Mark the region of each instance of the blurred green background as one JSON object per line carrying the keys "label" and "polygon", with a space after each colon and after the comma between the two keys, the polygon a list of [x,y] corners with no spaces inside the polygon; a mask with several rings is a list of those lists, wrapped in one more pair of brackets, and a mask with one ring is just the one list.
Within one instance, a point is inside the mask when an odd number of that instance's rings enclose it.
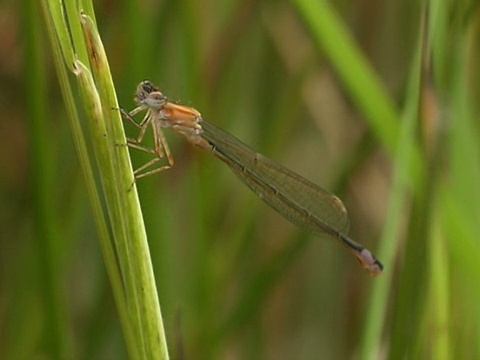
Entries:
{"label": "blurred green background", "polygon": [[[234,134],[259,152],[283,164],[339,196],[345,202],[351,218],[350,236],[374,252],[385,265],[385,275],[371,279],[337,242],[318,239],[295,228],[259,200],[217,159],[194,148],[179,135],[166,131],[176,164],[170,171],[138,181],[138,185],[171,359],[479,359],[480,285],[479,67],[479,17],[477,1],[404,2],[400,1],[263,1],[252,0],[204,1],[126,1],[95,1],[96,18],[122,108],[132,109],[134,88],[145,78],[155,82],[171,100],[197,108],[207,120]],[[33,0],[4,0],[0,5],[0,90],[1,122],[0,161],[0,359],[121,359],[128,358],[88,199],[59,87],[40,3]],[[132,152],[133,165],[138,167],[146,158]],[[126,129],[132,137],[136,129]]]}

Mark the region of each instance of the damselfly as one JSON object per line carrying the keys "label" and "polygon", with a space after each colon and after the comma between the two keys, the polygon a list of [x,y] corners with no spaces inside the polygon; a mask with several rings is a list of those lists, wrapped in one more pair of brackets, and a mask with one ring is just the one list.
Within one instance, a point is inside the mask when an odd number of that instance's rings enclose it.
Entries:
{"label": "damselfly", "polygon": [[[201,149],[211,152],[222,161],[254,192],[266,203],[291,222],[301,228],[320,235],[328,235],[339,240],[359,261],[363,268],[373,275],[382,274],[383,266],[370,251],[346,236],[349,222],[347,212],[341,200],[332,194],[283,166],[257,153],[232,135],[204,120],[199,112],[192,108],[171,103],[150,81],[143,81],[138,85],[135,98],[137,107],[128,113],[122,111],[123,116],[141,130],[136,139],[128,138],[126,144],[132,148],[152,154],[156,157],[134,171],[135,179],[161,172],[173,166],[174,161],[162,130],[164,128],[170,128],[183,135],[192,143]],[[146,147],[142,143],[146,130],[150,125],[153,130],[154,144],[153,148]],[[137,123],[133,117],[142,111],[147,111],[141,123]],[[156,165],[166,157],[166,164],[152,169]]]}

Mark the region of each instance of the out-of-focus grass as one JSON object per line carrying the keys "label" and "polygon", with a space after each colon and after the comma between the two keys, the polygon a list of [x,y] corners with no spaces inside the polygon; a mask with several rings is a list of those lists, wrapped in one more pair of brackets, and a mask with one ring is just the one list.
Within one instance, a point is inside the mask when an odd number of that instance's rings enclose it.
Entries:
{"label": "out-of-focus grass", "polygon": [[[337,194],[345,201],[352,221],[350,235],[376,253],[384,263],[386,275],[375,279],[367,277],[338,244],[298,232],[256,198],[217,160],[196,150],[174,134],[167,133],[176,163],[170,171],[137,182],[170,353],[184,353],[186,359],[265,358],[285,359],[340,358],[479,358],[480,290],[478,285],[480,196],[478,106],[478,8],[463,2],[431,2],[428,6],[402,2],[362,4],[299,0],[288,2],[232,1],[184,1],[96,3],[96,17],[122,108],[131,109],[135,85],[145,78],[157,83],[172,100],[197,108],[203,116],[267,155]],[[132,354],[129,335],[122,334],[124,310],[118,311],[105,270],[87,194],[51,61],[44,23],[39,22],[37,2],[28,0],[15,12],[12,0],[3,5],[0,33],[10,34],[7,19],[19,19],[20,38],[5,45],[10,50],[2,64],[3,127],[0,217],[1,322],[0,358],[125,358]],[[131,153],[137,167],[146,157]],[[73,94],[76,104],[81,102],[80,94]]]}

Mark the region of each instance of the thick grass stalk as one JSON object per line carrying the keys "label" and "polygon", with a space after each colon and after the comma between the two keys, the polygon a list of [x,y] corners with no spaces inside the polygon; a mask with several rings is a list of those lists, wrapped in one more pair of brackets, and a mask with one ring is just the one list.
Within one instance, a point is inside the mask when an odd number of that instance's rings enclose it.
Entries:
{"label": "thick grass stalk", "polygon": [[[43,4],[54,50],[56,64],[65,101],[70,117],[76,147],[87,182],[90,198],[98,228],[104,257],[119,312],[129,354],[131,359],[168,359],[166,341],[140,205],[135,189],[128,191],[133,179],[132,171],[127,149],[122,145],[126,143],[120,114],[114,109],[118,107],[107,60],[96,29],[89,17],[72,10],[72,4],[66,4],[68,21],[63,18],[63,4],[43,1]],[[102,190],[97,189],[94,174],[78,114],[82,111],[87,114],[89,122],[91,145],[98,169]],[[79,78],[78,88],[82,95],[84,108],[76,108],[72,89],[73,85],[67,75],[67,69],[74,72]],[[72,38],[68,38],[65,34],[72,34]],[[68,22],[70,29],[65,28]]]}

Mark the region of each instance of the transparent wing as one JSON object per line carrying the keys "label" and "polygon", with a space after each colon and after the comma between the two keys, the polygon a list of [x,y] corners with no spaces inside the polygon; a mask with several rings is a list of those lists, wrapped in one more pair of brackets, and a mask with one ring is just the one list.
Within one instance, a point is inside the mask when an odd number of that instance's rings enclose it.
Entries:
{"label": "transparent wing", "polygon": [[340,232],[344,234],[348,232],[349,222],[347,212],[340,199],[320,187],[281,165],[255,152],[242,142],[230,134],[203,120],[200,123],[204,132],[199,135],[215,147],[211,150],[215,156],[224,161],[239,178],[264,201],[279,213],[291,222],[301,228],[320,235],[327,234],[337,238]]}

